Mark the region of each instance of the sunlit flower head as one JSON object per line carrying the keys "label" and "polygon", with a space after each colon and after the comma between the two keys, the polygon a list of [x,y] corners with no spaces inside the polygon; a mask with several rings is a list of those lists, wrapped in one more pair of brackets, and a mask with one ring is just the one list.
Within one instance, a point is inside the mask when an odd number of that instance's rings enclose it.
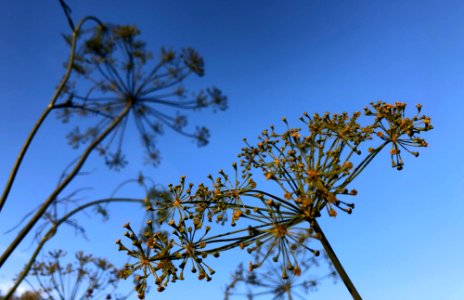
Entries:
{"label": "sunlit flower head", "polygon": [[[357,190],[348,187],[376,156],[384,149],[392,147],[391,156],[399,160],[392,166],[399,168],[403,164],[396,149],[402,148],[407,150],[411,147],[426,147],[427,143],[417,135],[432,128],[429,117],[416,115],[408,119],[404,113],[405,105],[401,103],[389,104],[379,102],[372,104],[373,112],[367,108],[365,113],[371,122],[360,122],[361,113],[312,115],[304,114],[300,119],[304,125],[300,128],[289,126],[287,120],[283,118],[286,129],[280,132],[273,126],[261,133],[256,144],[247,142],[239,155],[241,163],[233,165],[234,177],[220,169],[218,178],[208,175],[209,183],[197,185],[187,184],[184,175],[178,185],[169,185],[169,194],[148,209],[164,217],[153,219],[169,226],[171,234],[169,239],[170,251],[168,256],[160,257],[156,255],[147,260],[140,254],[157,248],[158,235],[167,237],[163,231],[158,231],[144,249],[139,237],[132,233],[126,234],[135,247],[131,250],[118,242],[120,249],[147,265],[156,266],[157,262],[167,258],[181,270],[179,278],[183,277],[183,270],[189,263],[194,273],[199,272],[199,279],[209,279],[213,271],[203,260],[210,255],[217,257],[224,251],[239,248],[252,255],[248,269],[249,275],[238,274],[232,285],[243,282],[253,287],[242,294],[250,299],[263,295],[273,295],[274,299],[296,296],[295,287],[302,287],[306,290],[316,285],[312,280],[297,284],[298,276],[304,272],[305,254],[311,254],[313,259],[321,253],[309,243],[320,242],[349,289],[354,291],[318,222],[325,211],[329,217],[336,217],[339,212],[351,213],[355,204],[342,200],[347,196],[357,196]],[[274,264],[271,272],[257,273],[266,263]],[[257,173],[264,175],[260,188],[254,178]],[[209,230],[214,226],[230,226],[229,230]],[[263,189],[265,181],[276,184],[270,189]],[[261,279],[257,279],[259,274],[263,275]]]}
{"label": "sunlit flower head", "polygon": [[[293,201],[301,210],[301,214],[311,218],[318,217],[324,208],[331,217],[337,216],[337,209],[350,213],[355,205],[340,200],[340,195],[356,195],[357,191],[353,189],[349,190],[348,186],[373,158],[387,145],[391,144],[392,165],[401,170],[404,164],[400,154],[402,149],[418,157],[418,152],[412,151],[410,147],[427,147],[427,142],[417,136],[422,132],[432,129],[429,116],[419,116],[420,106],[418,106],[418,113],[411,118],[405,116],[405,103],[387,104],[383,102],[378,102],[371,105],[374,111],[366,107],[365,114],[375,118],[367,125],[363,125],[357,120],[361,117],[361,112],[356,112],[350,116],[346,113],[332,115],[327,113],[323,115],[315,114],[311,117],[306,113],[299,119],[304,123],[304,128],[291,128],[284,117],[283,121],[287,128],[281,134],[272,125],[269,130],[264,130],[260,136],[257,145],[252,145],[246,141],[247,145],[239,155],[242,167],[247,170],[254,168],[260,169],[264,175],[265,179],[275,181],[282,190],[282,195],[284,199]],[[366,149],[365,143],[372,140],[373,136],[380,138],[382,142],[378,147]]]}

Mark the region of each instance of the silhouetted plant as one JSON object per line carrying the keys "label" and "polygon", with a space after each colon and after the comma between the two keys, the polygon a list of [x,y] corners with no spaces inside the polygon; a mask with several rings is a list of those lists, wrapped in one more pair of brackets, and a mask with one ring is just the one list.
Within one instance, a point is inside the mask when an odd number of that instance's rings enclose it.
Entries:
{"label": "silhouetted plant", "polygon": [[[204,60],[195,50],[189,48],[183,49],[180,53],[162,48],[157,56],[146,50],[146,44],[139,38],[140,32],[135,26],[99,25],[87,31],[81,31],[80,36],[89,36],[76,51],[72,67],[78,77],[82,77],[89,83],[79,87],[70,81],[66,86],[62,96],[67,100],[60,105],[59,118],[64,122],[68,122],[73,115],[97,118],[95,124],[83,130],[78,126],[67,135],[68,141],[73,148],[91,142],[127,108],[128,110],[123,120],[116,125],[106,140],[97,147],[99,153],[105,157],[106,164],[111,168],[118,170],[125,166],[127,162],[122,150],[124,135],[131,117],[135,124],[146,152],[146,161],[154,165],[159,165],[160,156],[155,144],[155,138],[164,132],[165,126],[181,134],[195,139],[199,147],[208,144],[209,132],[206,127],[198,127],[195,133],[186,133],[187,116],[171,110],[199,110],[211,106],[214,111],[227,109],[227,99],[218,88],[212,87],[191,95],[182,84],[190,75],[202,76],[204,72]],[[158,62],[149,65],[155,56]],[[72,38],[68,37],[68,43],[72,46]]]}
{"label": "silhouetted plant", "polygon": [[74,199],[80,189],[64,197],[62,193],[79,174],[92,153],[97,153],[103,156],[108,167],[115,170],[121,170],[127,163],[123,150],[124,137],[132,125],[139,133],[146,156],[145,161],[157,167],[161,159],[155,138],[164,132],[164,126],[195,140],[199,147],[207,144],[210,136],[207,127],[199,127],[193,132],[187,130],[187,116],[179,111],[195,111],[210,107],[215,112],[227,109],[227,99],[217,87],[211,87],[192,94],[183,84],[191,75],[204,76],[204,60],[194,49],[186,48],[179,52],[162,48],[158,55],[152,54],[140,38],[140,30],[134,25],[126,26],[107,24],[92,16],[84,17],[75,25],[70,15],[70,9],[63,0],[59,0],[73,33],[64,37],[70,48],[69,58],[65,65],[66,71],[49,103],[35,124],[25,142],[11,171],[0,201],[0,212],[6,202],[22,162],[36,134],[52,112],[56,112],[59,119],[65,123],[72,122],[78,117],[78,123],[67,136],[69,145],[73,148],[81,150],[77,158],[65,168],[57,185],[40,205],[18,223],[18,233],[0,257],[0,268],[8,260],[20,244],[31,232],[34,228],[38,230],[35,237],[37,243],[29,260],[16,279],[6,298],[12,297],[19,284],[25,279],[39,254],[50,239],[55,236],[60,226],[64,224],[70,225],[80,232],[85,231],[73,218],[79,213],[89,208],[95,208],[103,217],[107,217],[106,205],[110,203],[134,203],[146,205],[150,203],[147,199],[113,197],[85,202]]}
{"label": "silhouetted plant", "polygon": [[[226,287],[224,300],[236,299],[245,297],[250,300],[255,299],[268,299],[281,300],[286,299],[290,300],[297,299],[306,299],[303,295],[316,290],[321,281],[327,278],[332,278],[336,281],[336,271],[332,270],[327,275],[316,277],[312,274],[315,268],[319,267],[318,259],[314,256],[309,258],[300,258],[300,264],[301,274],[293,272],[289,273],[287,279],[281,276],[282,265],[277,266],[272,262],[268,262],[261,268],[250,271],[245,270],[242,263],[238,266],[237,270],[233,273],[231,282]],[[300,253],[303,256],[307,253]]]}
{"label": "silhouetted plant", "polygon": [[31,270],[31,276],[35,277],[40,287],[36,292],[37,294],[44,295],[43,299],[65,299],[69,300],[78,299],[127,299],[128,295],[124,296],[118,295],[115,291],[118,279],[117,277],[118,269],[115,267],[104,258],[99,258],[80,252],[76,253],[74,263],[63,264],[63,259],[67,254],[62,250],[57,250],[48,252],[48,257],[43,261],[39,261],[35,263]]}
{"label": "silhouetted plant", "polygon": [[[199,184],[196,189],[182,177],[179,185],[169,185],[170,199],[146,208],[161,215],[160,221],[169,227],[165,230],[154,230],[153,221],[148,221],[145,233],[138,235],[127,223],[125,236],[131,241],[130,247],[118,240],[119,249],[137,261],[126,265],[120,276],[125,279],[134,273],[137,283],[136,288],[139,298],[144,299],[149,279],[152,275],[159,291],[164,290],[170,281],[174,282],[184,278],[184,271],[187,267],[201,279],[209,281],[214,273],[210,257],[219,257],[221,252],[235,248],[245,249],[256,258],[249,264],[249,272],[254,271],[270,258],[281,266],[281,276],[285,281],[290,275],[300,275],[303,262],[299,254],[303,250],[319,255],[320,251],[309,245],[310,240],[319,241],[354,299],[362,299],[332,249],[317,220],[325,213],[334,218],[340,212],[351,213],[355,205],[343,198],[357,195],[357,190],[350,188],[351,183],[383,149],[390,145],[391,165],[401,171],[404,165],[402,154],[407,152],[415,156],[420,155],[414,148],[427,146],[426,141],[419,137],[420,133],[432,129],[429,117],[420,114],[421,106],[417,104],[417,114],[411,117],[405,115],[406,103],[389,104],[378,102],[365,109],[366,121],[361,124],[358,120],[362,113],[357,112],[350,116],[346,113],[309,116],[306,112],[300,119],[303,123],[304,128],[290,128],[285,118],[286,131],[279,133],[274,126],[262,132],[256,145],[246,144],[239,155],[240,164],[233,163],[234,175],[230,176],[221,170],[217,179],[209,175],[210,184]],[[279,191],[258,189],[254,179],[258,171],[279,187]],[[233,227],[230,231],[219,233],[213,227],[228,224]]]}

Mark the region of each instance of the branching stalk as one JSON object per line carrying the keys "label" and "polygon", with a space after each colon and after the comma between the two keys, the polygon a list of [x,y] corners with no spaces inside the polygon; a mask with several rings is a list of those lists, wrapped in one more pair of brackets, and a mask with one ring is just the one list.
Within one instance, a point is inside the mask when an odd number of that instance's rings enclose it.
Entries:
{"label": "branching stalk", "polygon": [[130,110],[132,104],[128,104],[118,117],[116,117],[112,123],[89,145],[80,158],[73,169],[43,203],[28,223],[23,228],[18,235],[5,251],[0,258],[0,268],[4,264],[9,257],[19,244],[26,236],[40,219],[49,207],[56,199],[61,192],[73,179],[77,175],[92,152],[103,140],[124,118]]}
{"label": "branching stalk", "polygon": [[65,74],[54,94],[50,102],[44,111],[35,124],[22,147],[19,153],[8,179],[7,183],[0,199],[0,213],[4,205],[11,189],[20,166],[25,155],[30,145],[36,134],[45,120],[49,114],[54,108],[57,100],[61,94],[71,74],[75,56],[76,45],[78,34],[83,24],[88,20],[92,20],[100,24],[102,24],[99,20],[93,17],[86,17],[80,21],[76,29],[73,33],[72,37],[71,52],[69,60]]}

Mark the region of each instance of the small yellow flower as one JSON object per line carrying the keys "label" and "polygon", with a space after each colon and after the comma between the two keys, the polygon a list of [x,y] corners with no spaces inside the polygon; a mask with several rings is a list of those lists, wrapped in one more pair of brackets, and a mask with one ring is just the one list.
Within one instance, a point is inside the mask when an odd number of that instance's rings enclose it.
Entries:
{"label": "small yellow flower", "polygon": [[350,169],[354,166],[353,165],[351,162],[347,161],[345,163],[344,161],[343,167],[346,169]]}
{"label": "small yellow flower", "polygon": [[329,211],[329,216],[334,217],[338,216],[337,215],[336,209],[335,211],[333,208],[330,208]]}
{"label": "small yellow flower", "polygon": [[268,180],[273,179],[275,175],[273,175],[275,174],[271,172],[267,172],[265,175],[266,180]]}
{"label": "small yellow flower", "polygon": [[239,219],[242,214],[242,211],[240,210],[236,210],[235,212],[234,210],[233,216],[233,220],[235,221]]}

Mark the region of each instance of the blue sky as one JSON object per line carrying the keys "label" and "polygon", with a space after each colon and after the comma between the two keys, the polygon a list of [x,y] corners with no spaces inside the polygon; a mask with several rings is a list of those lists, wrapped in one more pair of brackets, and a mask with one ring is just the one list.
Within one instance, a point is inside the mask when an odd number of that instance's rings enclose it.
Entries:
{"label": "blue sky", "polygon": [[[202,112],[190,114],[190,125],[201,124],[211,128],[212,140],[206,148],[199,149],[189,140],[169,132],[158,141],[163,159],[160,167],[154,169],[141,164],[138,138],[129,141],[130,161],[122,173],[109,172],[99,158],[91,159],[85,169],[92,174],[78,179],[72,187],[93,186],[93,190],[83,193],[87,200],[108,196],[118,183],[143,171],[161,184],[176,183],[182,174],[199,184],[208,174],[231,165],[242,146],[242,137],[254,138],[268,125],[279,122],[282,115],[295,124],[302,113],[356,111],[373,101],[404,101],[412,106],[422,102],[424,113],[430,115],[435,129],[425,135],[431,147],[422,150],[420,158],[406,157],[406,167],[401,173],[391,168],[388,154],[381,155],[354,184],[360,193],[355,200],[357,206],[353,214],[321,221],[335,250],[364,299],[461,299],[464,293],[463,220],[462,188],[464,184],[461,155],[463,146],[462,118],[464,90],[464,2],[457,1],[147,1],[132,2],[120,0],[105,1],[69,0],[74,20],[92,14],[105,22],[138,25],[150,48],[156,50],[163,46],[178,49],[189,46],[198,50],[206,60],[206,74],[203,79],[191,81],[191,89],[213,85],[220,87],[229,99],[229,110],[219,113]],[[69,30],[57,0],[4,2],[0,14],[0,97],[2,105],[0,124],[0,182],[4,182],[25,137],[48,102],[62,74],[67,51],[60,34]],[[10,199],[0,217],[1,231],[14,225],[20,217],[38,205],[54,186],[63,167],[78,154],[66,145],[63,126],[52,117],[43,127],[26,158]],[[125,232],[121,225],[129,220],[137,224],[137,210],[114,207],[112,220],[101,227],[90,215],[81,219],[90,226],[89,241],[75,238],[70,231],[63,230],[53,246],[87,250],[120,259],[113,242]],[[170,286],[164,294],[152,294],[161,300],[195,294],[194,299],[221,299],[224,286],[238,259],[248,259],[229,255],[213,281],[207,284],[194,279]],[[314,299],[351,299],[340,281],[336,286],[329,282],[312,295]],[[25,241],[15,259],[0,271],[0,281],[3,285],[27,255],[30,245]],[[13,235],[0,236],[0,249],[4,248]],[[127,188],[121,194],[139,196],[137,189]]]}

